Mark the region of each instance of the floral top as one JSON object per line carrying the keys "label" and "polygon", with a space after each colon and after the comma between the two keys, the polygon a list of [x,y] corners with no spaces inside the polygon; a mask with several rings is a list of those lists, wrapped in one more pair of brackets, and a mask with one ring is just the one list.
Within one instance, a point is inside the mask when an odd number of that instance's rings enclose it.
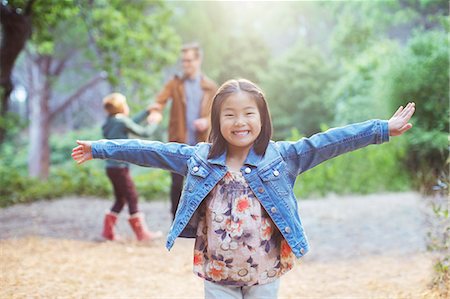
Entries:
{"label": "floral top", "polygon": [[272,282],[292,268],[295,260],[295,256],[277,228],[265,211],[240,172],[228,172],[210,193],[199,208],[199,220],[194,251],[194,273],[207,280],[226,285],[247,286]]}

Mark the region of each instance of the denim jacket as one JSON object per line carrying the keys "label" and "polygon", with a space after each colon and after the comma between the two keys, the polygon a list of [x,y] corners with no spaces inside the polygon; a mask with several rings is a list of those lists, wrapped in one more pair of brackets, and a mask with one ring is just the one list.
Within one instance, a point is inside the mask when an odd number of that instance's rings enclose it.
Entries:
{"label": "denim jacket", "polygon": [[[294,253],[298,258],[302,256],[310,249],[298,211],[297,201],[293,192],[293,187],[297,176],[322,162],[344,153],[364,147],[370,144],[380,144],[389,140],[388,127],[387,121],[379,120],[368,121],[332,129],[295,142],[282,141],[278,142],[270,142],[263,156],[258,155],[251,149],[241,169],[242,173],[253,192],[286,240]],[[197,220],[195,211],[208,194],[225,175],[227,171],[226,162],[226,152],[217,158],[207,159],[211,144],[205,143],[200,143],[194,146],[176,143],[163,143],[155,141],[127,140],[100,140],[92,144],[93,158],[122,160],[143,166],[165,169],[187,177],[183,190],[176,216],[168,234],[166,246],[169,251],[177,237],[195,237]]]}

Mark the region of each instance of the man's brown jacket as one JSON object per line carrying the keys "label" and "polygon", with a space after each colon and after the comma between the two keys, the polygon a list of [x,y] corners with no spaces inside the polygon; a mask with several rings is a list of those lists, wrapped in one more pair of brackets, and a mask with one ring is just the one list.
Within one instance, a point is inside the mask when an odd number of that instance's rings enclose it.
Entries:
{"label": "man's brown jacket", "polygon": [[[183,83],[185,79],[184,77],[176,76],[168,82],[157,96],[154,104],[149,107],[149,112],[155,111],[162,112],[169,99],[172,99],[172,103],[169,120],[168,137],[170,142],[175,142],[186,143],[187,139],[186,132],[187,132],[186,115],[186,98]],[[200,117],[207,119],[208,123],[210,123],[210,111],[213,98],[217,90],[217,86],[216,83],[202,74],[201,82],[201,86],[203,93],[203,98],[201,102],[200,113]],[[197,142],[206,141],[210,129],[197,134]]]}

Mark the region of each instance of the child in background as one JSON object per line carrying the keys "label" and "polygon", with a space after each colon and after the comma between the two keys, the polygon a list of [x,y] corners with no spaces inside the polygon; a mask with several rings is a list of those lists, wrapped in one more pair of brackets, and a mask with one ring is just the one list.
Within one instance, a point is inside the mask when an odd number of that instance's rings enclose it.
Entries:
{"label": "child in background", "polygon": [[199,143],[195,147],[183,144],[133,140],[113,141],[76,141],[79,145],[73,149],[72,156],[79,164],[94,158],[122,160],[144,166],[161,168],[175,172],[187,177],[178,209],[167,239],[166,247],[170,249],[178,236],[196,238],[194,249],[194,273],[204,279],[205,298],[277,298],[280,277],[294,266],[294,257],[300,258],[310,249],[298,211],[297,201],[293,192],[293,187],[297,176],[320,163],[344,153],[373,144],[380,144],[389,140],[389,136],[401,135],[413,126],[408,122],[415,110],[415,103],[409,103],[405,108],[400,107],[389,120],[372,120],[329,130],[295,142],[271,142],[272,128],[270,114],[263,93],[256,84],[244,79],[228,81],[221,86],[213,99],[209,143]]}
{"label": "child in background", "polygon": [[[139,212],[138,205],[138,195],[129,172],[129,166],[127,162],[122,161],[106,160],[106,173],[112,184],[114,191],[115,201],[109,212],[105,216],[102,236],[107,240],[118,240],[119,238],[115,231],[115,226],[119,214],[127,203],[130,216],[129,221],[131,227],[139,241],[148,241],[159,237],[163,234],[160,232],[151,232],[147,228],[143,214]],[[103,98],[103,106],[108,115],[107,119],[102,128],[104,138],[109,139],[127,139],[130,133],[143,137],[150,137],[153,133],[155,129],[155,125],[140,126],[140,123],[146,119],[148,115],[148,111],[144,110],[133,117],[129,119],[129,108],[125,96],[119,93],[113,93]]]}

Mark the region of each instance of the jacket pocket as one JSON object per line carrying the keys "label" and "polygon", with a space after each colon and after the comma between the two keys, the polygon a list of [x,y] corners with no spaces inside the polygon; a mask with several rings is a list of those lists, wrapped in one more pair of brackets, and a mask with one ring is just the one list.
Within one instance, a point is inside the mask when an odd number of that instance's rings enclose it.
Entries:
{"label": "jacket pocket", "polygon": [[293,195],[292,188],[287,176],[287,167],[286,162],[282,161],[273,164],[269,167],[259,173],[259,175],[265,187],[271,190],[274,195],[276,196],[275,200],[281,202],[286,209],[292,213],[296,213],[296,205],[294,202],[295,197]]}
{"label": "jacket pocket", "polygon": [[202,188],[201,186],[203,185],[205,180],[209,174],[211,172],[205,166],[194,159],[192,157],[188,163],[188,172],[186,182],[186,187],[188,192],[193,193],[197,190],[201,190],[197,188]]}
{"label": "jacket pocket", "polygon": [[289,194],[289,185],[287,179],[285,178],[286,174],[286,163],[284,161],[274,164],[263,171],[260,172],[259,175],[264,184],[269,187],[273,190],[279,195],[285,196]]}

